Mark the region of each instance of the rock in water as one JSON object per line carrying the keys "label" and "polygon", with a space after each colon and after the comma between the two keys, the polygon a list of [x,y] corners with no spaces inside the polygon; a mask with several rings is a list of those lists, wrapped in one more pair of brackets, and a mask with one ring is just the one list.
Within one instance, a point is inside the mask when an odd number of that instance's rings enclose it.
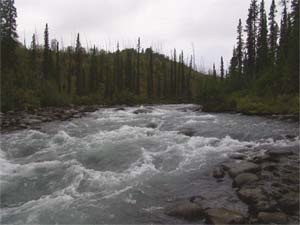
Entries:
{"label": "rock in water", "polygon": [[136,110],[132,113],[137,114],[145,114],[150,113],[153,111],[150,109],[140,109]]}
{"label": "rock in water", "polygon": [[259,222],[264,223],[270,224],[271,223],[280,224],[284,224],[288,222],[288,219],[286,214],[281,212],[268,213],[266,212],[261,212],[258,214],[258,218]]}
{"label": "rock in water", "polygon": [[196,132],[194,132],[196,131],[190,128],[183,128],[177,133],[180,134],[191,137],[195,135]]}
{"label": "rock in water", "polygon": [[270,150],[266,153],[273,157],[282,156],[293,155],[294,153],[290,150],[279,149],[277,150]]}
{"label": "rock in water", "polygon": [[194,203],[188,202],[184,203],[178,204],[177,205],[169,207],[166,211],[165,213],[166,215],[174,217],[192,221],[192,220],[196,220],[203,219],[205,211],[204,210],[200,205]]}
{"label": "rock in water", "polygon": [[218,178],[223,178],[225,176],[225,172],[221,167],[217,167],[213,172],[213,177]]}
{"label": "rock in water", "polygon": [[250,173],[244,173],[240,174],[236,177],[235,177],[233,185],[237,187],[240,187],[246,184],[250,184],[254,182],[259,180],[258,176],[254,174]]}
{"label": "rock in water", "polygon": [[268,198],[267,197],[263,192],[261,188],[254,188],[244,187],[237,192],[239,193],[237,193],[240,198],[241,199],[245,202],[249,204],[255,204],[261,201],[267,201]]}
{"label": "rock in water", "polygon": [[242,173],[251,172],[256,172],[260,170],[260,168],[257,164],[249,162],[242,161],[244,162],[236,163],[224,163],[223,166],[225,170],[228,170],[230,176],[233,177],[233,178]]}
{"label": "rock in water", "polygon": [[154,129],[158,127],[158,125],[154,123],[150,122],[152,123],[147,124],[146,127],[149,128],[150,128]]}
{"label": "rock in water", "polygon": [[242,224],[244,221],[244,217],[238,212],[229,210],[222,208],[218,208],[214,209],[210,209],[206,210],[206,212],[207,222],[210,224]]}

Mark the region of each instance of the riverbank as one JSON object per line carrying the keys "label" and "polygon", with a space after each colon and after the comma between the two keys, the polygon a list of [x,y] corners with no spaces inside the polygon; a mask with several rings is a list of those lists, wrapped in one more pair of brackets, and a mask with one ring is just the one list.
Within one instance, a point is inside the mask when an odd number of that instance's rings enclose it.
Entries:
{"label": "riverbank", "polygon": [[[227,178],[231,180],[232,187],[232,191],[235,192],[240,202],[246,204],[248,208],[247,214],[238,209],[233,211],[229,204],[227,208],[209,207],[204,203],[210,200],[205,196],[192,196],[183,203],[168,208],[165,213],[170,216],[180,218],[187,221],[203,221],[209,224],[299,224],[299,151],[299,150],[286,147],[269,148],[266,146],[258,149],[248,150],[242,150],[229,156],[231,159],[219,165],[216,169],[212,171],[212,175],[216,180],[216,186],[223,185]],[[299,137],[287,137],[287,139],[297,141]]]}

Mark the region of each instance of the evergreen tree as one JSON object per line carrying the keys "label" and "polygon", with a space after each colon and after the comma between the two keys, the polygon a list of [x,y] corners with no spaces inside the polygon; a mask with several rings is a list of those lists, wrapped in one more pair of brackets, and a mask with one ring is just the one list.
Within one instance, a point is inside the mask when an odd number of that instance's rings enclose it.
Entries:
{"label": "evergreen tree", "polygon": [[12,69],[16,69],[16,49],[18,44],[17,40],[18,36],[17,31],[17,26],[16,21],[17,15],[17,11],[14,5],[14,0],[1,0],[0,3],[1,28],[0,30],[1,32],[1,62],[2,72],[5,71]]}
{"label": "evergreen tree", "polygon": [[77,36],[75,52],[75,67],[76,85],[76,92],[78,96],[82,96],[83,94],[84,83],[83,70],[83,55],[82,48],[80,40],[80,35],[78,32]]}
{"label": "evergreen tree", "polygon": [[235,76],[237,74],[238,68],[237,70],[238,66],[238,62],[237,51],[235,47],[234,47],[233,51],[233,55],[231,59],[230,64],[229,71],[230,75]]}
{"label": "evergreen tree", "polygon": [[67,53],[68,55],[68,61],[67,78],[67,92],[70,96],[72,93],[72,82],[73,66],[72,49],[71,47],[68,47]]}
{"label": "evergreen tree", "polygon": [[95,93],[96,92],[97,84],[98,66],[97,59],[97,55],[96,46],[94,46],[91,57],[89,71],[89,90],[91,93]]}
{"label": "evergreen tree", "polygon": [[237,66],[238,75],[240,76],[242,75],[243,67],[243,51],[244,47],[243,36],[243,31],[242,22],[240,18],[239,20],[239,24],[237,30],[238,35],[237,40],[236,56]]}
{"label": "evergreen tree", "polygon": [[56,51],[56,65],[55,63],[56,68],[55,70],[56,74],[55,72],[56,81],[58,88],[59,92],[61,92],[61,64],[60,55],[59,46],[59,42],[57,42]]}
{"label": "evergreen tree", "polygon": [[37,78],[36,71],[37,73],[37,51],[36,38],[35,34],[33,34],[32,39],[30,50],[30,66],[32,71],[35,76],[33,77]]}
{"label": "evergreen tree", "polygon": [[282,67],[287,57],[288,51],[288,37],[289,29],[288,24],[289,26],[289,20],[287,8],[287,0],[282,0],[283,8],[281,23],[280,31],[279,48],[279,57],[278,59],[281,64]]}
{"label": "evergreen tree", "polygon": [[44,35],[44,42],[43,59],[43,78],[47,80],[50,79],[50,59],[51,56],[49,42],[49,32],[48,25],[47,23],[45,28]]}
{"label": "evergreen tree", "polygon": [[214,62],[213,67],[213,76],[215,80],[217,78],[217,74],[215,64]]}
{"label": "evergreen tree", "polygon": [[140,55],[141,45],[140,38],[138,38],[137,51],[137,67],[136,78],[135,93],[136,95],[140,95]]}
{"label": "evergreen tree", "polygon": [[149,50],[148,48],[149,61],[149,65],[147,86],[147,95],[149,99],[153,96],[153,75],[154,71],[153,58],[153,51],[151,47]]}
{"label": "evergreen tree", "polygon": [[269,53],[268,44],[268,36],[267,19],[264,0],[262,0],[260,5],[259,22],[258,34],[257,43],[257,72],[262,72],[266,69],[269,64],[268,53]]}
{"label": "evergreen tree", "polygon": [[277,12],[276,7],[275,0],[272,0],[272,2],[269,15],[269,31],[270,31],[268,40],[269,46],[269,58],[272,70],[273,71],[274,71],[276,62],[277,54],[278,43],[277,45],[278,37],[278,25],[276,21],[276,14]]}
{"label": "evergreen tree", "polygon": [[221,80],[224,80],[224,64],[223,57],[221,57],[221,66],[220,70],[221,74]]}
{"label": "evergreen tree", "polygon": [[247,54],[247,59],[245,67],[247,68],[247,75],[253,78],[254,78],[256,65],[256,53],[257,33],[257,21],[258,11],[257,4],[257,0],[251,0],[251,2],[246,23],[247,40],[246,44]]}

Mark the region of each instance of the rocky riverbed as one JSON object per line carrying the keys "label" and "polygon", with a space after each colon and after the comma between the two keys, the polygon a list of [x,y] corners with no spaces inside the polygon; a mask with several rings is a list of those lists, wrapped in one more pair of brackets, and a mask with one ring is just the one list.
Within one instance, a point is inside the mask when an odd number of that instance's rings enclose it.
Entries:
{"label": "rocky riverbed", "polygon": [[[204,200],[209,201],[205,196],[194,196],[184,202],[166,208],[165,212],[167,215],[184,219],[188,221],[201,221],[210,224],[299,224],[299,150],[285,147],[269,148],[266,146],[251,150],[242,150],[229,156],[230,160],[221,164],[212,171],[212,175],[216,180],[216,186],[224,182],[225,179],[231,179],[231,187],[240,201],[247,205],[248,209],[246,213],[238,210],[234,210],[223,208],[208,207]],[[292,139],[296,137],[288,137]]]}

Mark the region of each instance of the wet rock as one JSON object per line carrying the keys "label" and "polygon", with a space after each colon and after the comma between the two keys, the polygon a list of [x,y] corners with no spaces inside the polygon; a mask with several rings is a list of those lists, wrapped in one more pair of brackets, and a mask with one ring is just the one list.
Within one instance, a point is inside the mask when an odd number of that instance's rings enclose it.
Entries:
{"label": "wet rock", "polygon": [[281,149],[278,149],[274,150],[270,150],[266,153],[273,157],[284,156],[293,155],[294,153],[290,150]]}
{"label": "wet rock", "polygon": [[146,109],[139,109],[134,111],[133,113],[136,114],[143,114],[152,113],[152,110],[147,108],[148,109],[144,108]]}
{"label": "wet rock", "polygon": [[295,135],[285,135],[286,138],[292,140],[294,140],[298,137]]}
{"label": "wet rock", "polygon": [[263,192],[261,188],[257,187],[252,188],[250,187],[242,187],[237,193],[240,199],[249,204],[257,203],[261,201],[267,201],[268,199],[264,192]]}
{"label": "wet rock", "polygon": [[218,167],[214,169],[213,173],[213,177],[218,178],[223,178],[225,175],[225,171],[222,169],[224,168]]}
{"label": "wet rock", "polygon": [[286,214],[281,212],[275,212],[271,213],[267,212],[260,212],[258,215],[258,221],[262,223],[266,223],[268,224],[272,223],[279,224],[284,224],[288,222],[288,218]]}
{"label": "wet rock", "polygon": [[203,107],[199,105],[196,105],[192,106],[184,107],[177,110],[184,112],[190,112],[188,111],[195,112],[201,112],[203,108]]}
{"label": "wet rock", "polygon": [[251,206],[251,209],[257,212],[262,212],[260,211],[268,212],[272,212],[277,211],[278,207],[277,208],[277,204],[276,202],[272,200],[273,201],[260,201],[256,203],[257,204]]}
{"label": "wet rock", "polygon": [[243,160],[247,157],[243,154],[239,153],[233,153],[229,155],[229,158],[239,160]]}
{"label": "wet rock", "polygon": [[235,163],[225,163],[223,164],[223,168],[226,170],[228,170],[230,176],[233,177],[233,178],[242,173],[251,172],[256,172],[260,170],[260,167],[256,164],[251,162],[241,161],[243,162]]}
{"label": "wet rock", "polygon": [[113,111],[125,111],[126,109],[122,107],[118,108],[117,108]]}
{"label": "wet rock", "polygon": [[205,212],[205,210],[198,204],[197,204],[190,202],[186,202],[184,203],[178,204],[174,206],[172,206],[166,209],[165,214],[169,216],[183,219],[192,221],[193,220],[198,220],[204,218]]}
{"label": "wet rock", "polygon": [[222,208],[216,208],[214,209],[210,209],[206,210],[206,212],[207,222],[210,224],[242,224],[244,221],[245,220],[243,216],[238,212],[229,210]]}
{"label": "wet rock", "polygon": [[195,135],[196,131],[191,128],[183,128],[179,130],[178,134],[180,134],[191,137]]}
{"label": "wet rock", "polygon": [[298,211],[299,209],[299,193],[294,192],[290,192],[286,194],[282,196],[282,197],[278,202],[280,207],[283,211],[288,212]]}
{"label": "wet rock", "polygon": [[235,177],[233,185],[237,187],[240,187],[246,184],[250,184],[254,182],[259,180],[258,176],[254,174],[250,173],[242,173]]}
{"label": "wet rock", "polygon": [[153,122],[149,123],[145,126],[148,128],[150,128],[154,129],[158,127],[159,126],[155,123],[151,123]]}
{"label": "wet rock", "polygon": [[268,161],[271,161],[272,159],[270,155],[260,155],[258,156],[254,156],[252,160],[251,161],[255,163],[259,163],[258,164]]}

